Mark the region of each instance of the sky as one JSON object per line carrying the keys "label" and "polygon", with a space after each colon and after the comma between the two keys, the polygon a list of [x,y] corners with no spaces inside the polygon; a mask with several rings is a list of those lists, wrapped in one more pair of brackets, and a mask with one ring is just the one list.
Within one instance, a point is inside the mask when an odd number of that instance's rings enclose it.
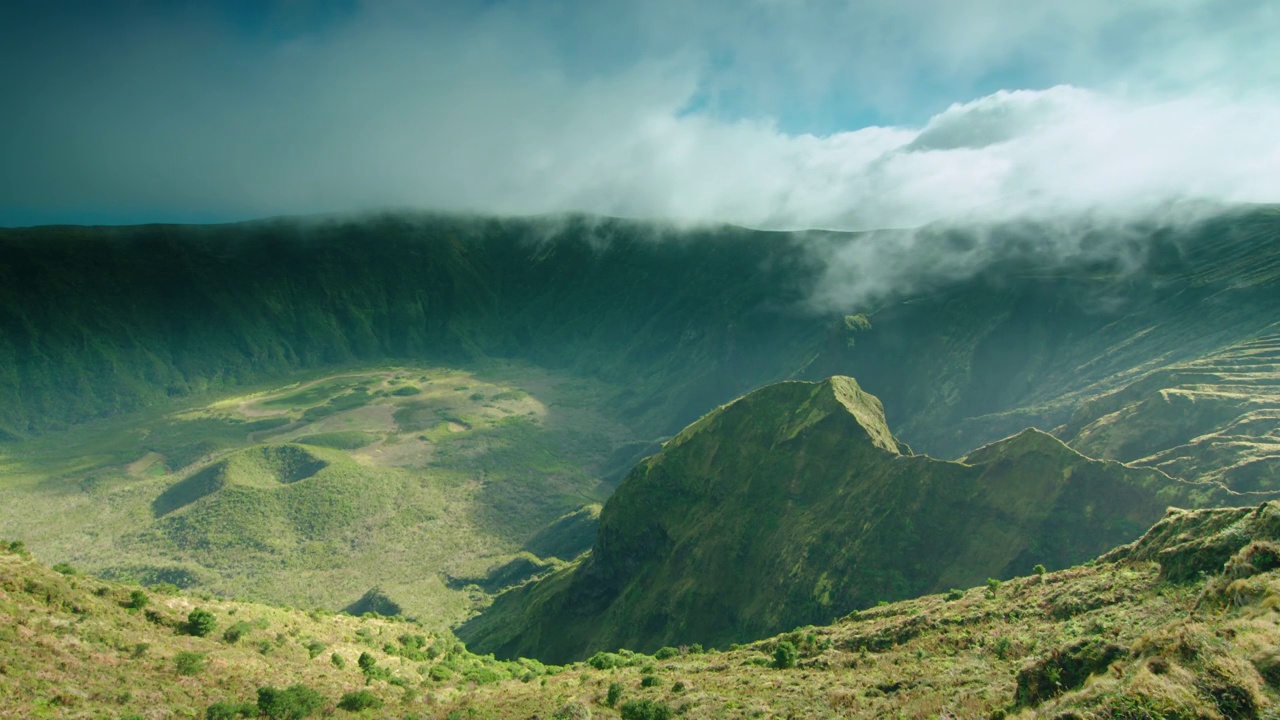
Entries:
{"label": "sky", "polygon": [[1269,0],[497,0],[462,2],[243,0],[231,2],[7,0],[0,13],[0,226],[58,223],[220,222],[280,215],[414,209],[520,214],[572,211],[695,222],[721,221],[762,228],[896,229],[949,220],[995,220],[1080,213],[1131,215],[1183,201],[1280,202],[1280,3]]}

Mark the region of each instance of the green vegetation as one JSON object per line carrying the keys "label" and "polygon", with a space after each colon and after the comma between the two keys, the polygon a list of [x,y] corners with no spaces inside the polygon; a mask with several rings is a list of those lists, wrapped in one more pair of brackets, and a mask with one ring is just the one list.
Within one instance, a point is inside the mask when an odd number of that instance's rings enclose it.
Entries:
{"label": "green vegetation", "polygon": [[358,690],[344,693],[338,703],[338,707],[349,712],[358,712],[370,709],[378,709],[383,707],[384,703],[377,695],[367,690]]}
{"label": "green vegetation", "polygon": [[785,669],[795,667],[798,657],[798,652],[794,644],[789,641],[784,640],[778,642],[774,652],[774,657],[773,666],[780,669]]}
{"label": "green vegetation", "polygon": [[623,687],[621,683],[616,681],[609,684],[605,702],[608,706],[612,707],[616,706],[621,699],[623,692]]}
{"label": "green vegetation", "polygon": [[[524,543],[564,553],[584,551],[593,538],[598,507],[578,512],[585,500],[596,499],[598,481],[587,471],[605,460],[612,437],[626,438],[626,429],[593,409],[603,385],[554,378],[531,368],[502,366],[489,370],[484,378],[445,368],[348,371],[338,378],[303,379],[291,389],[223,399],[152,416],[145,414],[85,425],[54,436],[22,443],[24,472],[47,476],[43,484],[17,487],[0,515],[6,526],[38,539],[39,546],[96,574],[151,586],[163,584],[350,612],[407,613],[443,629],[488,599],[464,587],[441,584],[438,573],[448,564],[450,574],[479,578],[493,565],[512,561]],[[316,424],[259,416],[273,399],[318,386],[333,394],[366,387],[373,406],[338,413]],[[473,428],[430,441],[400,434],[391,416],[402,404],[426,399],[448,400],[448,416],[465,415]],[[191,444],[213,418],[235,435],[226,435],[201,463],[180,472],[167,472],[167,458],[138,444],[164,434]],[[361,595],[385,576],[380,570],[388,560],[425,569],[399,578],[384,593],[395,593],[394,609],[361,601]],[[116,456],[82,455],[75,463],[109,463],[71,471],[91,474],[92,483],[53,479],[68,471],[68,456],[89,449],[77,438],[120,454]],[[464,377],[493,396],[509,394],[510,400],[469,407],[465,392],[449,390],[451,379]],[[408,377],[423,383],[424,392],[404,400],[385,392]],[[557,562],[531,557],[529,568],[509,567],[516,583]],[[362,445],[367,438],[384,438],[357,458],[327,445]],[[502,390],[516,381],[548,390],[540,395]],[[552,418],[546,403],[565,404]],[[350,528],[368,526],[355,542]],[[509,423],[517,412],[529,421]],[[102,515],[108,505],[120,512]]]}
{"label": "green vegetation", "polygon": [[218,625],[218,619],[210,612],[201,608],[197,608],[187,615],[187,623],[185,626],[186,632],[197,637],[204,637],[210,634]]}
{"label": "green vegetation", "polygon": [[[46,228],[0,231],[0,521],[60,568],[9,594],[62,615],[36,632],[39,663],[56,656],[70,668],[117,667],[130,694],[175,693],[183,715],[241,713],[262,677],[196,675],[170,690],[179,653],[206,653],[212,667],[287,666],[273,685],[318,687],[327,711],[357,682],[405,715],[572,714],[598,706],[610,680],[684,715],[766,716],[818,705],[836,714],[975,716],[1020,712],[1209,717],[1265,715],[1274,670],[1259,632],[1277,548],[1264,537],[1244,551],[1206,531],[1203,547],[1162,557],[1157,579],[1136,565],[1096,570],[1130,595],[1100,609],[1082,592],[1058,599],[1059,570],[1136,536],[1168,505],[1256,504],[1280,489],[1276,238],[1280,212],[1258,206],[1180,228],[1134,227],[1143,273],[1104,257],[1046,265],[1022,254],[970,278],[922,278],[909,297],[885,297],[877,308],[838,306],[824,259],[862,236],[795,237],[727,228],[677,230],[607,219],[505,220],[390,216],[317,225],[276,221],[222,227]],[[102,709],[108,690],[59,691],[27,660],[3,658],[0,669],[37,687],[8,693],[24,714],[132,716],[138,703]],[[505,664],[427,641],[517,583],[463,633],[477,649],[572,658],[620,647],[661,652],[661,661],[619,651],[561,681],[530,662]],[[848,630],[796,633],[713,660],[669,649],[695,640],[725,646],[852,612],[861,630],[903,622],[890,647],[841,648]],[[660,448],[659,441],[716,405],[770,381],[851,373],[887,403],[895,431],[921,450],[964,459],[946,463],[913,454],[857,385],[829,384],[834,400],[792,383],[769,398],[753,394],[710,414]],[[258,629],[213,596],[237,595],[370,615]],[[1191,585],[1222,615],[1190,627],[1156,629],[1134,597],[1171,617],[1186,615]],[[994,688],[929,706],[915,664],[964,688]],[[821,687],[790,677],[856,664],[869,678]],[[377,614],[421,618],[429,630],[379,635]],[[794,645],[799,672],[767,672],[778,642]],[[925,229],[913,237],[920,249],[965,239],[965,232]],[[207,638],[181,634],[195,604],[214,620]],[[1041,229],[997,227],[982,232],[1018,246]],[[954,621],[982,643],[927,641]],[[649,454],[601,513],[592,510],[636,462]],[[997,663],[997,676],[969,668],[966,652]],[[341,637],[334,628],[350,621],[369,631]],[[1043,611],[1039,631],[1013,621]],[[367,652],[378,679],[356,672]],[[932,593],[907,605],[874,603]],[[102,576],[149,586],[102,584]],[[386,367],[408,357],[423,367]]]}
{"label": "green vegetation", "polygon": [[380,436],[375,434],[361,431],[343,431],[300,436],[294,441],[301,444],[344,450],[351,450],[365,447],[379,440]]}
{"label": "green vegetation", "polygon": [[197,675],[204,671],[206,662],[206,656],[204,653],[188,651],[182,651],[176,654],[174,659],[176,671],[179,675],[188,676],[192,676]]}
{"label": "green vegetation", "polygon": [[303,684],[295,684],[281,690],[270,686],[259,688],[257,692],[257,706],[261,715],[272,720],[298,720],[312,716],[324,703],[324,699],[317,691]]}
{"label": "green vegetation", "polygon": [[[456,630],[471,648],[505,657],[530,656],[553,662],[575,661],[605,648],[627,647],[642,651],[693,641],[723,646],[826,620],[874,605],[877,601],[950,591],[947,601],[963,600],[962,588],[1033,572],[1033,563],[1065,568],[1136,537],[1170,505],[1256,502],[1260,497],[1235,495],[1217,484],[1178,482],[1156,471],[1085,458],[1048,434],[1031,429],[973,452],[961,461],[946,462],[904,453],[889,429],[878,400],[850,378],[835,377],[819,383],[787,382],[763,388],[716,410],[685,429],[632,471],[601,511],[597,545],[582,561],[499,595],[491,607]],[[555,626],[555,634],[535,630]]]}

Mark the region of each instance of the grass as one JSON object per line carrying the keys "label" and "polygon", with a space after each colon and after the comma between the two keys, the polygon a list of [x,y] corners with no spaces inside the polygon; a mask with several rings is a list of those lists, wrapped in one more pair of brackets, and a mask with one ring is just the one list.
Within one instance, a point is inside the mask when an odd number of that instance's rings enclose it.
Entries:
{"label": "grass", "polygon": [[683,641],[725,646],[893,600],[952,589],[956,600],[963,588],[1032,572],[1036,565],[1065,568],[1135,538],[1169,506],[1257,503],[1262,497],[1232,495],[1219,485],[1182,483],[1153,470],[1086,458],[1046,433],[1031,429],[974,451],[961,462],[900,453],[877,401],[848,378],[835,377],[819,383],[791,382],[770,385],[707,414],[634,469],[602,509],[594,550],[579,562],[498,596],[490,607],[455,630],[474,649],[504,657],[526,655],[563,663],[620,646],[647,652]]}
{"label": "grass", "polygon": [[[335,610],[349,606],[376,585],[403,606],[404,612],[442,629],[489,601],[486,594],[447,586],[445,575],[483,574],[484,568],[509,561],[541,526],[599,497],[594,470],[606,461],[611,443],[631,441],[624,426],[597,410],[610,388],[590,381],[567,380],[527,366],[499,362],[466,370],[445,367],[343,368],[335,374],[304,373],[285,387],[266,385],[241,395],[213,395],[91,423],[34,439],[0,445],[6,501],[0,509],[0,526],[6,534],[23,535],[36,550],[94,574],[151,583],[174,583],[190,589]],[[394,415],[425,401],[449,409],[426,440],[397,426]],[[300,399],[335,411],[317,420],[307,420]],[[396,395],[394,389],[412,386],[418,393]],[[477,389],[486,396],[481,403],[467,399]]]}
{"label": "grass", "polygon": [[[256,705],[258,688],[304,686],[319,695],[319,710],[390,708],[391,716],[406,717],[432,712],[440,701],[462,695],[476,683],[539,678],[556,670],[534,662],[503,663],[470,654],[452,637],[402,620],[286,609],[183,593],[155,597],[144,611],[128,609],[130,586],[82,576],[70,577],[57,574],[5,547],[0,556],[0,659],[0,706],[7,717],[120,717],[148,715],[159,709],[176,716],[203,717],[210,705]],[[196,609],[210,614],[218,630],[202,638],[184,631],[186,619]],[[356,661],[366,654],[381,672],[371,682]]]}
{"label": "grass", "polygon": [[[501,662],[469,653],[448,634],[394,619],[307,612],[183,593],[154,596],[144,611],[128,609],[131,586],[53,572],[16,551],[0,550],[0,632],[0,699],[19,716],[122,716],[158,707],[177,715],[197,715],[213,703],[253,703],[259,687],[307,686],[321,697],[320,713],[361,706],[383,717],[668,717],[893,717],[897,718],[998,717],[1262,717],[1280,701],[1280,566],[1278,506],[1171,513],[1139,541],[1085,565],[961,590],[957,599],[940,594],[880,605],[824,625],[802,627],[774,637],[718,650],[682,644],[648,655],[623,650],[560,668],[526,660]],[[234,642],[216,631],[205,639],[183,634],[182,623],[196,607],[212,613],[218,628],[239,629]],[[1209,547],[1224,547],[1230,559],[1189,580],[1169,580],[1170,567],[1204,562]],[[178,663],[198,664],[204,668],[184,678]]]}
{"label": "grass", "polygon": [[294,438],[294,442],[302,444],[344,450],[353,450],[366,447],[380,440],[382,436],[372,433],[361,431],[338,431],[311,435],[305,435]]}

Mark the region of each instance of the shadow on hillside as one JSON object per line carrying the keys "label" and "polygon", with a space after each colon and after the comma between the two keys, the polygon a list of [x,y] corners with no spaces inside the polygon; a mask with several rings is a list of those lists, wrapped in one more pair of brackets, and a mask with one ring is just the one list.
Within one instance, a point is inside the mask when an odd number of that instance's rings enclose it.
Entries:
{"label": "shadow on hillside", "polygon": [[174,484],[158,496],[152,503],[152,514],[158,518],[191,504],[219,489],[222,484],[223,463],[216,463]]}

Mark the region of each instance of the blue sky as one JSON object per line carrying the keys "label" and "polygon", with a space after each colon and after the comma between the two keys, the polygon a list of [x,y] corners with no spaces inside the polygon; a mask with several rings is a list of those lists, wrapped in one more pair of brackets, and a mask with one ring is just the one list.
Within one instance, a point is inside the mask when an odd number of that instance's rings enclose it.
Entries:
{"label": "blue sky", "polygon": [[493,0],[481,3],[337,0],[198,3],[31,1],[0,6],[0,158],[0,225],[233,220],[271,215],[404,208],[530,213],[570,210],[783,227],[874,227],[913,225],[945,218],[1007,216],[1160,206],[1177,199],[1280,201],[1278,122],[1280,118],[1280,8],[1267,0],[1043,0],[904,0],[892,3],[845,0],[608,0]]}

